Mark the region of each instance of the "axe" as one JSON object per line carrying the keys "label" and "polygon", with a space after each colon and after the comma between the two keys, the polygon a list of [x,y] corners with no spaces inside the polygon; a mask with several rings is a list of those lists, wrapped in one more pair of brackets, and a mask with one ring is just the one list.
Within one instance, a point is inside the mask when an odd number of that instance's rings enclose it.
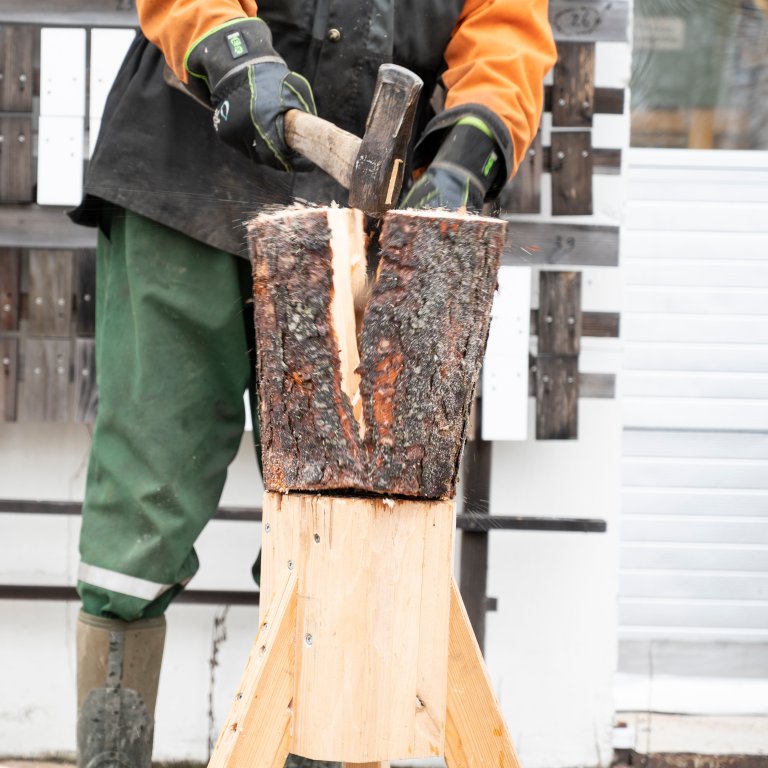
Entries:
{"label": "axe", "polygon": [[[361,138],[339,128],[331,122],[302,111],[293,109],[284,114],[284,132],[287,145],[322,169],[349,191],[349,206],[361,209],[370,216],[378,218],[397,202],[403,182],[406,155],[415,117],[418,98],[423,82],[417,75],[405,68],[392,64],[382,64],[379,69],[373,97],[366,123],[365,134]],[[210,105],[192,95],[170,69],[165,67],[165,82],[183,91],[210,109]]]}

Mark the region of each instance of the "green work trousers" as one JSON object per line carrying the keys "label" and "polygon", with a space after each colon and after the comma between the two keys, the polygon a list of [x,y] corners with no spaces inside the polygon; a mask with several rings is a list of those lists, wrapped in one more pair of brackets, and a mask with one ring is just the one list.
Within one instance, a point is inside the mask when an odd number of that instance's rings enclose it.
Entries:
{"label": "green work trousers", "polygon": [[[217,508],[230,463],[238,451],[244,427],[244,392],[250,388],[252,406],[255,371],[251,278],[249,262],[200,243],[180,233],[123,209],[115,208],[104,214],[97,249],[96,359],[99,401],[88,471],[81,537],[78,591],[86,613],[128,621],[159,616],[199,568],[193,543]],[[258,409],[253,406],[254,436],[258,443]],[[254,461],[254,496],[259,487]]]}

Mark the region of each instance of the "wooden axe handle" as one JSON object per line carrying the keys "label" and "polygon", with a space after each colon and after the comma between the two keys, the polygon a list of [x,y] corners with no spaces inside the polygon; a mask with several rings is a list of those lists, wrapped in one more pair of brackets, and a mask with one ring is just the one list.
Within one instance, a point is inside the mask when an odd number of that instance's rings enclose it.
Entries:
{"label": "wooden axe handle", "polygon": [[286,144],[292,149],[311,161],[348,190],[351,185],[355,162],[359,152],[362,139],[315,115],[292,108],[284,114],[284,132]]}

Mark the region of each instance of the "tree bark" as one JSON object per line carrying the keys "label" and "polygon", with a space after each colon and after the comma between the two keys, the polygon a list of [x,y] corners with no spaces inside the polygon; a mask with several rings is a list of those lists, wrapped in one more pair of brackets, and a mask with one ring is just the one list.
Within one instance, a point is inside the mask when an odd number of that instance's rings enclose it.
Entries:
{"label": "tree bark", "polygon": [[[250,226],[253,260],[265,486],[272,491],[364,491],[421,498],[452,498],[468,415],[485,348],[505,226],[501,220],[441,212],[391,211],[384,218],[379,266],[363,319],[358,350],[351,350],[355,317],[350,302],[354,281],[344,272],[359,264],[359,241],[337,235],[358,212],[329,209],[293,209],[257,217]],[[359,353],[359,366],[350,374],[350,363]],[[363,408],[357,408],[358,384]]]}

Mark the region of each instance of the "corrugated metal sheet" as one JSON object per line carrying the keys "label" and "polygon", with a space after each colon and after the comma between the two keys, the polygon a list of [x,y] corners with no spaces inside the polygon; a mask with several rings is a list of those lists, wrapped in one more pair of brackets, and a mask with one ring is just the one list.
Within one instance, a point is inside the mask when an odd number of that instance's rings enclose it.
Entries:
{"label": "corrugated metal sheet", "polygon": [[[760,658],[754,651],[768,640],[768,152],[701,152],[666,150],[631,150],[628,155],[628,207],[622,237],[622,260],[625,282],[622,333],[624,360],[619,382],[624,420],[619,622],[626,659],[637,642],[685,642],[706,650],[707,673],[727,675],[742,642],[743,660]],[[760,678],[765,667],[744,660],[745,674]],[[686,674],[673,657],[667,674]]]}

